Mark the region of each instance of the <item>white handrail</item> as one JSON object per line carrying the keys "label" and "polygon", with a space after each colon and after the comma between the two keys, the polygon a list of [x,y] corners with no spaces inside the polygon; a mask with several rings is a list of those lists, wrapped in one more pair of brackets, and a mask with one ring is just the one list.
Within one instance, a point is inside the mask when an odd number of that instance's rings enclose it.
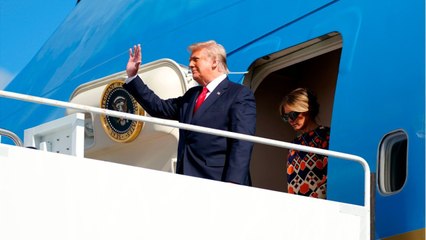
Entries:
{"label": "white handrail", "polygon": [[316,148],[275,140],[265,138],[226,131],[182,123],[175,121],[151,117],[137,115],[89,106],[55,100],[16,93],[0,90],[0,96],[24,101],[37,103],[59,107],[73,109],[88,112],[107,115],[121,118],[125,118],[136,121],[140,121],[173,127],[198,132],[248,141],[282,148],[299,150],[300,151],[308,152],[340,158],[360,163],[364,169],[364,207],[368,209],[368,213],[370,213],[370,169],[368,163],[361,157],[354,155]]}
{"label": "white handrail", "polygon": [[16,146],[23,146],[22,140],[14,133],[8,130],[4,129],[1,129],[0,127],[0,136],[5,136],[9,138],[14,142]]}

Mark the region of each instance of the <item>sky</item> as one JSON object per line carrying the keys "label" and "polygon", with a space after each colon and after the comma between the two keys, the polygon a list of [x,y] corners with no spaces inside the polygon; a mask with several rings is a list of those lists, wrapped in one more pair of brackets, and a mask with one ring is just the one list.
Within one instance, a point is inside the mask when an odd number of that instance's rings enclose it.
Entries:
{"label": "sky", "polygon": [[50,36],[65,19],[75,6],[77,0],[0,0],[0,89],[3,89],[6,84],[24,68],[40,49]]}

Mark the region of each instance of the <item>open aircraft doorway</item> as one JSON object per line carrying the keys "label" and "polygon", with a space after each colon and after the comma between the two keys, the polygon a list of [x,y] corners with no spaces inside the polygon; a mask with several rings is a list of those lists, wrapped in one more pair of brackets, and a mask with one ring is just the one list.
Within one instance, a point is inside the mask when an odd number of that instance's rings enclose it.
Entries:
{"label": "open aircraft doorway", "polygon": [[[342,48],[342,39],[340,34],[334,32],[260,58],[253,62],[244,80],[244,84],[251,87],[255,94],[257,106],[257,126],[256,135],[283,141],[292,141],[295,135],[294,130],[286,123],[282,121],[279,115],[279,105],[283,97],[295,88],[304,87],[309,88],[316,93],[320,106],[318,121],[320,125],[330,126],[333,133],[331,122],[333,105]],[[259,144],[255,144],[251,164],[251,171],[253,186],[278,191],[287,192],[286,162],[288,150]],[[332,139],[330,139],[330,149],[332,149]]]}

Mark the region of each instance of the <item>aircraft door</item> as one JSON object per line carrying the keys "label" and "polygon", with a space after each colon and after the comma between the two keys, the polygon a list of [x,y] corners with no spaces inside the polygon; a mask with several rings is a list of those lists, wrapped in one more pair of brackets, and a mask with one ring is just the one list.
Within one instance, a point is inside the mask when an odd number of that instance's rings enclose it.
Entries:
{"label": "aircraft door", "polygon": [[[178,129],[154,124],[133,121],[100,115],[86,113],[85,124],[85,157],[159,170],[173,172],[176,156],[178,137]],[[125,71],[123,71],[79,86],[73,93],[70,102],[131,113],[149,116],[121,85],[127,77]],[[196,83],[186,68],[169,59],[163,59],[142,65],[138,73],[146,84],[161,98],[166,99],[180,96]],[[68,115],[76,111],[67,111]]]}
{"label": "aircraft door", "polygon": [[[252,63],[249,72],[243,82],[246,86],[250,86],[255,94],[257,109],[257,124],[256,135],[259,136],[289,142],[293,140],[296,134],[289,124],[282,121],[279,112],[279,105],[284,96],[296,88],[303,87],[311,89],[316,93],[320,106],[319,115],[317,121],[320,125],[330,126],[339,65],[342,45],[341,36],[335,32],[329,34],[259,58]],[[278,191],[287,192],[287,186],[286,163],[289,150],[255,143],[252,156],[251,167],[252,180],[254,186]]]}

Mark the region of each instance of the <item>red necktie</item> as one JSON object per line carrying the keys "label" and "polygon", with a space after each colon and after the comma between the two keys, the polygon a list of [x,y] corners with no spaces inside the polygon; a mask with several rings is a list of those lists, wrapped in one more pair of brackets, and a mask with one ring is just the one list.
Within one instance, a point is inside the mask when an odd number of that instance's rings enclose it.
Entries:
{"label": "red necktie", "polygon": [[209,90],[205,87],[203,87],[202,91],[199,95],[196,101],[196,104],[194,108],[194,113],[195,113],[204,101],[206,97],[206,95],[208,91]]}

